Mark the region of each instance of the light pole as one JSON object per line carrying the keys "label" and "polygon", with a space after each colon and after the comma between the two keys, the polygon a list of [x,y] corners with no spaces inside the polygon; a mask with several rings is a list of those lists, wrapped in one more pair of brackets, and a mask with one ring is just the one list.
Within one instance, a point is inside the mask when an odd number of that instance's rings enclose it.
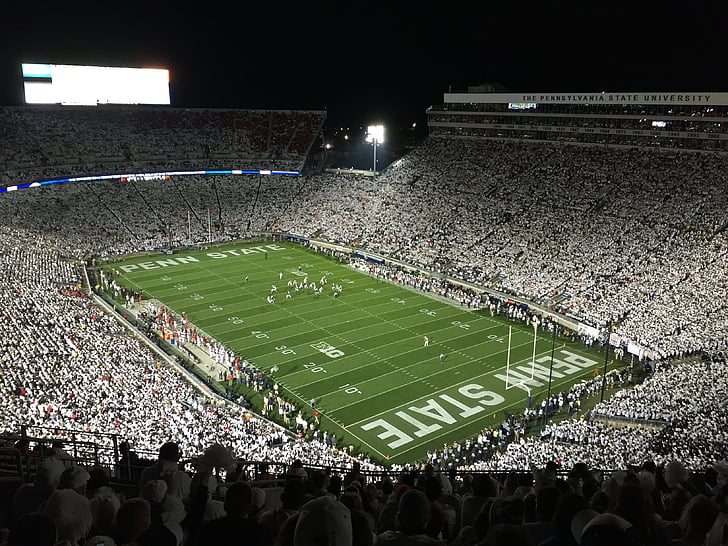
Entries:
{"label": "light pole", "polygon": [[377,166],[376,165],[376,151],[377,145],[384,142],[384,125],[372,125],[367,127],[367,133],[366,142],[373,144],[373,175],[376,175]]}

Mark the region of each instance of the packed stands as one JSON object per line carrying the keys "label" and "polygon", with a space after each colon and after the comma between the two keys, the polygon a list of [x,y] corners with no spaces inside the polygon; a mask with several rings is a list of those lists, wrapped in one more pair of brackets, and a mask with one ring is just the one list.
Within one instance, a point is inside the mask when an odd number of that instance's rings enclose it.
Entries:
{"label": "packed stands", "polygon": [[[725,158],[716,155],[433,137],[378,177],[317,174],[298,177],[183,176],[165,180],[68,183],[0,195],[1,431],[30,466],[36,482],[25,484],[0,513],[14,543],[21,536],[40,545],[64,538],[71,544],[218,544],[233,531],[261,544],[311,544],[324,529],[336,544],[399,544],[408,539],[422,544],[612,544],[624,541],[646,544],[725,544],[728,441],[726,351],[728,248],[724,229],[728,222]],[[213,240],[229,240],[275,231],[352,245],[488,289],[512,293],[599,328],[614,326],[626,347],[637,347],[657,368],[644,383],[597,406],[591,416],[546,425],[539,436],[524,437],[518,419],[402,467],[385,469],[324,439],[299,439],[264,419],[224,401],[166,362],[129,328],[102,310],[84,288],[83,259],[209,242],[209,216],[218,224]],[[272,161],[301,163],[322,121],[321,115],[298,113],[99,109],[47,109],[0,109],[0,133],[4,138],[0,174],[7,184],[81,172],[109,172],[121,166],[182,165],[208,160],[246,159],[263,169]],[[80,462],[49,443],[59,430],[114,435],[157,462],[132,489],[108,484],[121,473],[102,456]],[[262,483],[263,472],[235,472],[236,460],[280,463],[280,482]],[[32,452],[17,434],[22,426],[48,437],[44,452]],[[567,406],[597,387],[587,384],[554,396],[553,405]],[[449,297],[465,297],[466,293],[446,286]],[[199,458],[194,466],[178,467],[178,461]],[[73,521],[60,506],[74,506]],[[53,540],[37,537],[45,528]]]}

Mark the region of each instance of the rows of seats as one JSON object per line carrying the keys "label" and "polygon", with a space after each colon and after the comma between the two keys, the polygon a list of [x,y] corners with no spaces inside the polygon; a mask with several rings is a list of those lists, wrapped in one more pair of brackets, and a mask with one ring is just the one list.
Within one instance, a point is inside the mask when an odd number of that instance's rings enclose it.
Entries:
{"label": "rows of seats", "polygon": [[321,130],[326,114],[320,111],[216,110],[129,107],[114,106],[93,108],[55,107],[37,107],[0,108],[0,132],[4,145],[0,155],[0,171],[35,171],[63,166],[65,176],[94,172],[91,167],[98,164],[114,164],[149,163],[161,166],[164,160],[189,160],[207,162],[219,159],[268,161],[285,160],[293,164],[303,161]]}

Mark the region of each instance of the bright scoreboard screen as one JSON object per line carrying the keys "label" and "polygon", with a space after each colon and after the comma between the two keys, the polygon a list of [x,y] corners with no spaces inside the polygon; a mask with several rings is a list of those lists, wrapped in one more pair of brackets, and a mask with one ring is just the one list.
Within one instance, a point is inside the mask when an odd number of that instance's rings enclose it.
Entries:
{"label": "bright scoreboard screen", "polygon": [[22,70],[26,104],[96,105],[101,104],[143,104],[170,105],[169,78],[169,70],[163,69],[113,67],[23,63]]}

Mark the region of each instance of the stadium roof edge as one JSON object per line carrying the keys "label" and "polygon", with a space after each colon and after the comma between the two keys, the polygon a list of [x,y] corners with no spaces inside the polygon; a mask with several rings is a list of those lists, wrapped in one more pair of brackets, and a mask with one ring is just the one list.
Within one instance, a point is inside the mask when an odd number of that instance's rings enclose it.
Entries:
{"label": "stadium roof edge", "polygon": [[88,105],[44,104],[22,104],[20,105],[0,105],[0,109],[5,110],[20,109],[45,110],[51,110],[64,109],[68,110],[77,109],[106,109],[127,110],[131,109],[138,110],[193,111],[204,112],[208,111],[213,112],[305,112],[319,114],[327,117],[328,111],[324,108],[260,108],[228,107],[201,107],[181,106],[150,104],[110,104]]}
{"label": "stadium roof edge", "polygon": [[444,103],[526,103],[530,102],[560,104],[628,104],[699,105],[728,105],[728,92],[575,92],[553,93],[524,92],[520,93],[444,93]]}

